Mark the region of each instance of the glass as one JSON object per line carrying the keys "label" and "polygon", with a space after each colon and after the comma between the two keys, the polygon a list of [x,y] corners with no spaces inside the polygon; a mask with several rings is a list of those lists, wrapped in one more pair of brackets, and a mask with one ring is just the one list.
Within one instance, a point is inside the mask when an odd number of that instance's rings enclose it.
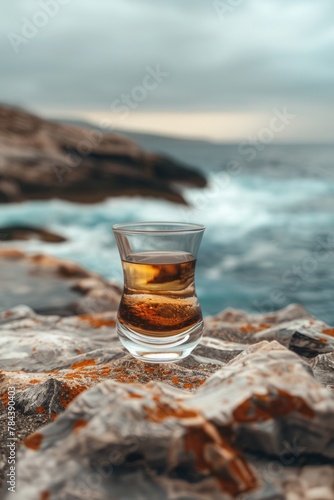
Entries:
{"label": "glass", "polygon": [[195,268],[197,255],[205,227],[200,225],[166,222],[145,222],[113,225],[113,230],[121,258],[124,276],[124,288],[117,316],[117,330],[121,342],[133,356],[144,361],[158,363],[176,361],[187,357],[198,343],[203,333],[203,318],[195,287]]}

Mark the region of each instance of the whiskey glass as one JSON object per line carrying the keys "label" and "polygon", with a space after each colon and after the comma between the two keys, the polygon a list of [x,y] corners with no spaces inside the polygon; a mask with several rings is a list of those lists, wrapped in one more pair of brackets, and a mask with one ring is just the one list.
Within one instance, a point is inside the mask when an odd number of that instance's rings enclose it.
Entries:
{"label": "whiskey glass", "polygon": [[117,317],[117,331],[121,342],[128,351],[136,358],[147,362],[158,363],[178,361],[188,356],[198,343],[203,333],[203,318],[195,287],[195,268],[197,255],[205,227],[197,224],[170,222],[142,222],[113,225],[113,230],[122,262],[124,278],[124,287]]}

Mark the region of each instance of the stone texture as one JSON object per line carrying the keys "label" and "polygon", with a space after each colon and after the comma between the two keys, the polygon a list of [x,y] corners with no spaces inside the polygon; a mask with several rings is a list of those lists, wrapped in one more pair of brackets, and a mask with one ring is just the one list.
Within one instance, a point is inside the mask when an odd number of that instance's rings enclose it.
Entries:
{"label": "stone texture", "polygon": [[0,249],[0,311],[10,308],[19,304],[25,304],[42,314],[57,314],[64,316],[89,312],[98,312],[112,310],[116,310],[120,299],[121,289],[119,285],[112,281],[108,281],[96,274],[86,270],[74,262],[63,260],[43,254],[30,255],[16,249]]}
{"label": "stone texture", "polygon": [[185,183],[192,186],[201,187],[206,186],[206,180],[202,174],[175,161],[164,156],[144,151],[133,141],[121,135],[62,124],[47,120],[13,107],[0,105],[0,203],[25,200],[59,198],[78,202],[91,203],[100,201],[110,196],[129,195],[138,195],[162,198],[179,203],[186,203],[181,193],[175,186],[175,183]]}
{"label": "stone texture", "polygon": [[[190,357],[177,364],[151,365],[134,360],[120,347],[115,330],[115,312],[89,314],[73,317],[39,316],[30,309],[22,306],[2,313],[0,325],[0,399],[4,417],[8,386],[16,386],[17,434],[25,440],[19,455],[17,498],[27,500],[38,498],[59,499],[137,499],[258,499],[321,500],[334,499],[334,399],[331,393],[334,344],[334,330],[311,316],[298,305],[267,316],[254,316],[231,310],[206,320],[206,335]],[[5,461],[4,447],[1,460]]]}

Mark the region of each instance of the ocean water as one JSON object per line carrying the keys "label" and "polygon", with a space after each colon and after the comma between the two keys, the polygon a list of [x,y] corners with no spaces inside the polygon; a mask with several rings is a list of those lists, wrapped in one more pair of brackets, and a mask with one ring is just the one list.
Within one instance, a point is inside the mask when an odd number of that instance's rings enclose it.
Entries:
{"label": "ocean water", "polygon": [[[133,221],[162,220],[197,222],[204,224],[206,228],[197,264],[197,290],[205,315],[214,314],[227,307],[239,308],[256,313],[273,311],[293,302],[300,303],[329,324],[334,324],[334,146],[267,146],[251,160],[240,152],[237,145],[223,145],[140,136],[135,137],[146,148],[162,152],[204,170],[210,179],[207,189],[185,189],[184,194],[190,205],[186,207],[159,200],[125,197],[110,199],[95,205],[81,205],[55,200],[0,206],[0,227],[9,224],[28,224],[45,227],[67,237],[68,241],[62,244],[53,244],[36,241],[15,242],[15,246],[31,251],[44,251],[57,256],[74,260],[86,267],[107,277],[122,280],[120,261],[111,230],[112,224]],[[13,246],[13,241],[1,245]]]}

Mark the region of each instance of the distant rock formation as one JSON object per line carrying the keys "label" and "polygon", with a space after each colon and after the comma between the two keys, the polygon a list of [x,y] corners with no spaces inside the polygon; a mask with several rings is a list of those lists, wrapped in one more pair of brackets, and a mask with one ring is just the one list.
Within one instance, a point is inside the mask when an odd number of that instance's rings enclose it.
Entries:
{"label": "distant rock formation", "polygon": [[33,226],[13,225],[9,225],[7,226],[0,227],[0,242],[2,241],[23,240],[38,239],[38,240],[50,243],[61,243],[66,241],[66,238],[45,229],[39,228]]}
{"label": "distant rock formation", "polygon": [[47,120],[13,107],[0,105],[0,203],[16,202],[23,200],[59,198],[82,203],[94,203],[111,196],[127,195],[156,197],[179,203],[185,203],[185,199],[175,186],[176,183],[199,187],[205,187],[206,178],[200,173],[164,156],[144,151],[133,141],[121,135],[113,133],[103,133],[99,130],[66,125]]}
{"label": "distant rock formation", "polygon": [[113,281],[109,281],[96,274],[86,270],[74,262],[58,259],[49,255],[41,254],[29,255],[15,248],[0,249],[0,311],[21,304],[28,305],[41,314],[57,314],[61,316],[117,310],[121,293],[121,287]]}

